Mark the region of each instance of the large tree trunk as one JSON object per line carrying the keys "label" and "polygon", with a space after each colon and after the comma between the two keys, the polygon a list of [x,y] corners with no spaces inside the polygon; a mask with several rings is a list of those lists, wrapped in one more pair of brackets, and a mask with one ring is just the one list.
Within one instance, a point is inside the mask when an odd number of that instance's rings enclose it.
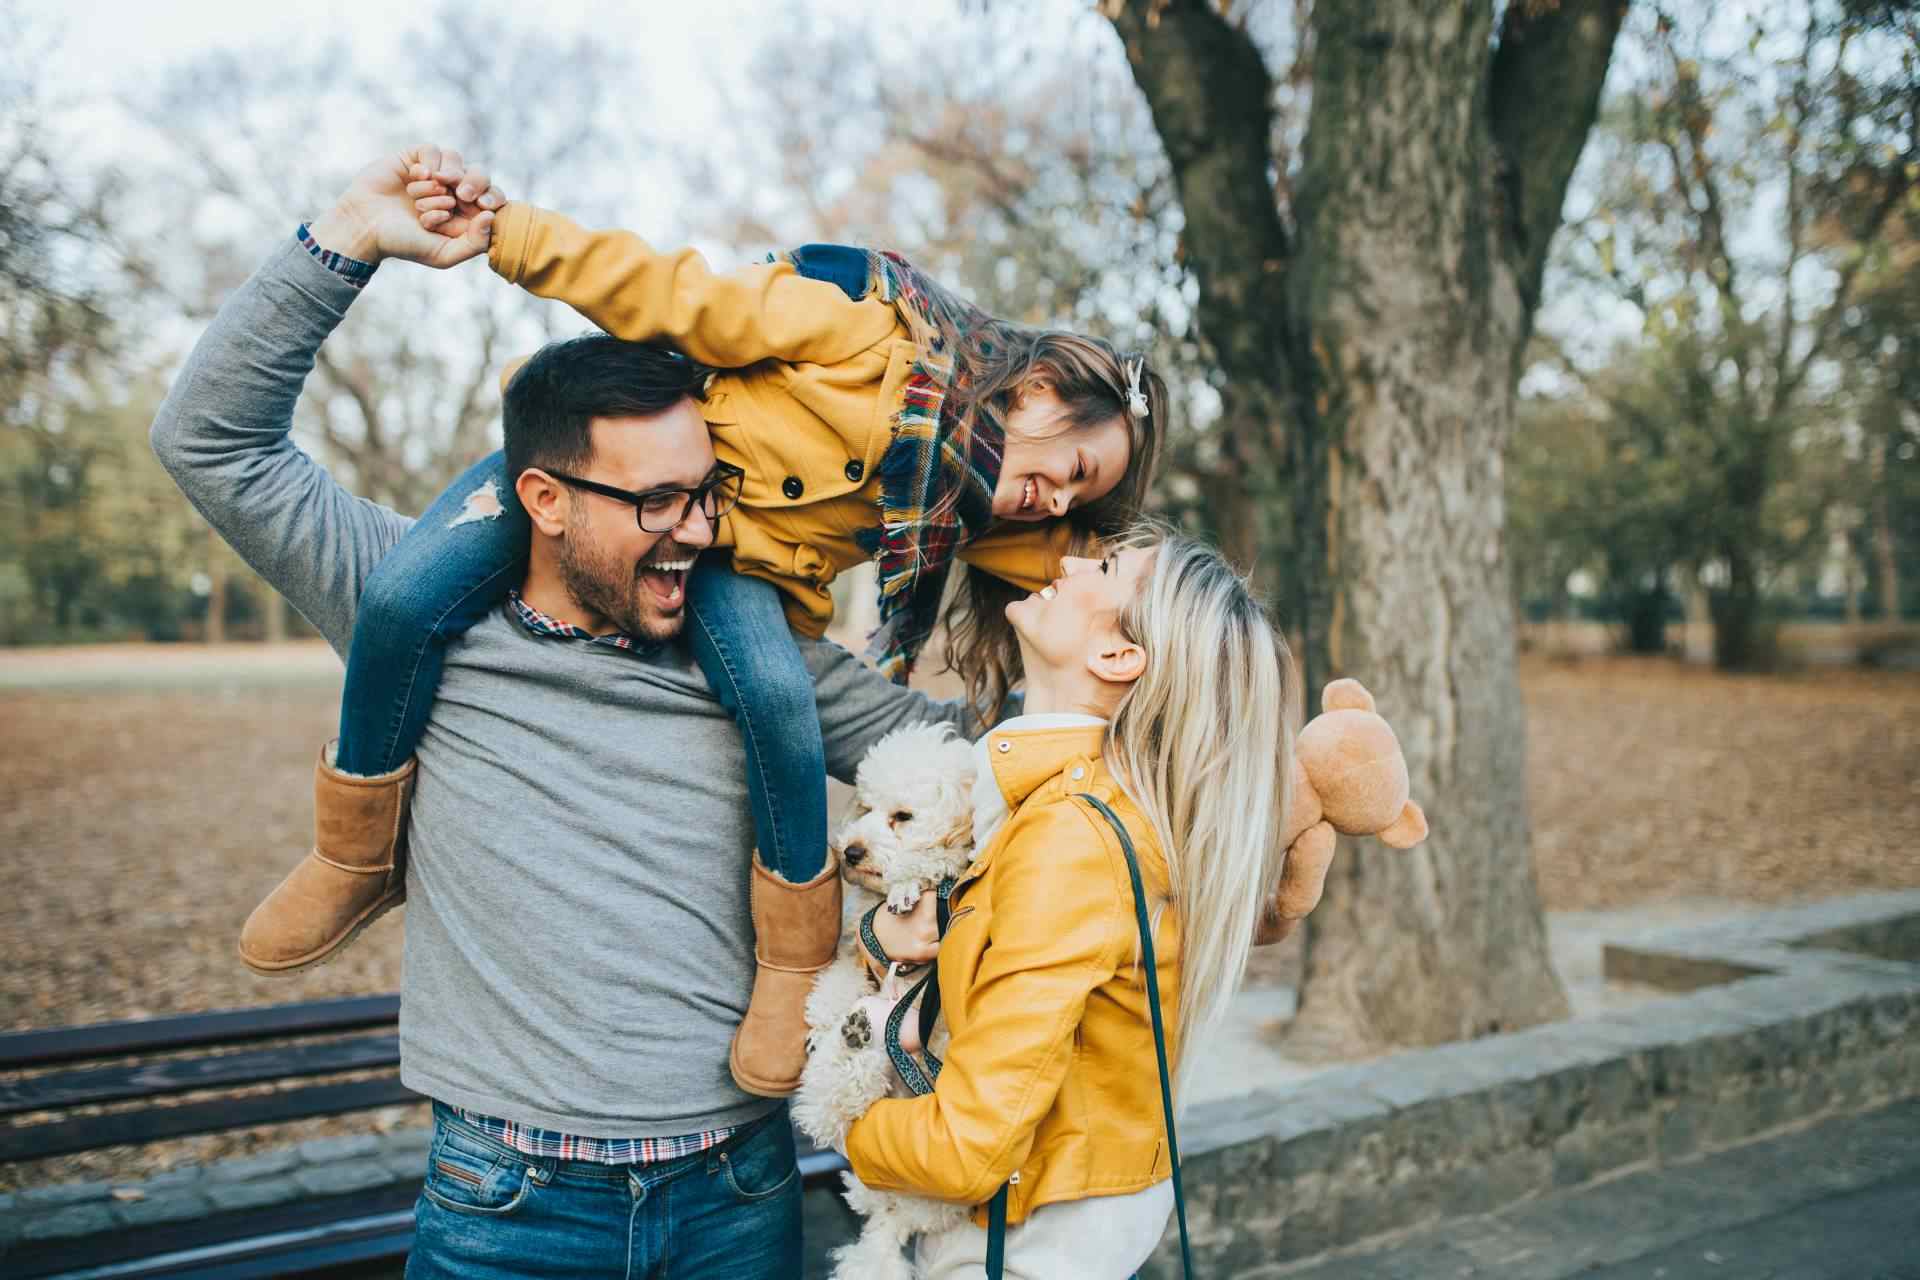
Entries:
{"label": "large tree trunk", "polygon": [[1728,464],[1720,487],[1722,518],[1726,523],[1718,555],[1728,578],[1710,592],[1709,603],[1714,626],[1714,664],[1722,671],[1760,670],[1772,664],[1770,637],[1764,634],[1762,566],[1757,555],[1766,525],[1764,509],[1775,468],[1770,462],[1779,432],[1773,421],[1752,431]]}
{"label": "large tree trunk", "polygon": [[1288,415],[1302,589],[1295,597],[1312,697],[1327,678],[1350,673],[1370,685],[1399,732],[1433,835],[1409,854],[1358,841],[1336,858],[1324,902],[1307,923],[1307,971],[1293,1044],[1323,1055],[1453,1039],[1563,1016],[1568,1007],[1548,955],[1530,855],[1513,612],[1505,567],[1502,458],[1513,417],[1519,363],[1567,180],[1590,128],[1623,6],[1615,0],[1514,0],[1490,59],[1492,6],[1320,0],[1313,8],[1313,102],[1291,245],[1267,179],[1268,90],[1251,41],[1202,0],[1109,5],[1173,165],[1187,215],[1186,246],[1201,287],[1199,317],[1230,377],[1269,387],[1274,410]]}
{"label": "large tree trunk", "polygon": [[208,527],[208,563],[209,591],[207,602],[204,642],[211,645],[226,643],[227,580],[226,549],[219,539],[217,532]]}
{"label": "large tree trunk", "polygon": [[1900,589],[1891,506],[1891,477],[1888,460],[1891,434],[1883,432],[1871,446],[1871,484],[1872,500],[1871,533],[1876,569],[1876,587],[1882,620],[1892,623],[1900,621]]}
{"label": "large tree trunk", "polygon": [[1297,1047],[1326,1053],[1452,1040],[1565,1015],[1567,1006],[1548,954],[1530,855],[1522,713],[1504,546],[1503,458],[1513,419],[1518,356],[1531,313],[1505,244],[1510,228],[1486,114],[1491,7],[1323,4],[1315,6],[1314,102],[1301,185],[1315,194],[1302,228],[1295,322],[1311,333],[1319,433],[1326,440],[1327,577],[1336,592],[1320,638],[1327,672],[1360,676],[1375,692],[1407,751],[1415,792],[1434,819],[1430,840],[1407,854],[1355,841],[1337,862],[1306,942],[1306,983],[1292,1038]]}
{"label": "large tree trunk", "polygon": [[267,643],[283,643],[288,637],[287,604],[285,598],[272,588],[263,583],[263,604],[265,620],[265,639]]}
{"label": "large tree trunk", "polygon": [[1667,618],[1672,598],[1662,576],[1657,576],[1651,585],[1634,584],[1616,596],[1616,604],[1627,628],[1627,648],[1630,653],[1641,655],[1657,655],[1665,652]]}
{"label": "large tree trunk", "polygon": [[1767,648],[1762,642],[1762,600],[1757,567],[1745,541],[1734,541],[1726,550],[1727,584],[1710,593],[1709,602],[1714,625],[1714,655],[1716,667],[1726,671],[1742,671],[1758,669],[1767,665]]}

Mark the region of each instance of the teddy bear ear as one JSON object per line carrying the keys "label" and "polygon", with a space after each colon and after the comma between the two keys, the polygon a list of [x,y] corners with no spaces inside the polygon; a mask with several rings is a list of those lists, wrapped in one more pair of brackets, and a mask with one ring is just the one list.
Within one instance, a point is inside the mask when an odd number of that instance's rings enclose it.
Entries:
{"label": "teddy bear ear", "polygon": [[1345,709],[1352,709],[1369,712],[1375,711],[1376,707],[1373,697],[1359,681],[1351,678],[1342,678],[1329,683],[1322,692],[1322,711],[1327,712]]}
{"label": "teddy bear ear", "polygon": [[1423,841],[1429,833],[1428,823],[1421,806],[1409,799],[1398,818],[1384,830],[1378,833],[1378,838],[1391,847],[1399,849],[1411,848]]}

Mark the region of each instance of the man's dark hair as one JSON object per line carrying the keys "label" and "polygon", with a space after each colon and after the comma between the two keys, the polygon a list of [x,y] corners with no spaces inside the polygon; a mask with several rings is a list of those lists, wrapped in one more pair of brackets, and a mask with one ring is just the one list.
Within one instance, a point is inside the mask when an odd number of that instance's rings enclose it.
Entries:
{"label": "man's dark hair", "polygon": [[510,380],[503,397],[503,425],[509,484],[529,467],[580,473],[592,460],[591,419],[598,417],[637,416],[661,412],[689,395],[698,398],[709,370],[668,347],[656,344],[629,342],[597,333],[545,345]]}

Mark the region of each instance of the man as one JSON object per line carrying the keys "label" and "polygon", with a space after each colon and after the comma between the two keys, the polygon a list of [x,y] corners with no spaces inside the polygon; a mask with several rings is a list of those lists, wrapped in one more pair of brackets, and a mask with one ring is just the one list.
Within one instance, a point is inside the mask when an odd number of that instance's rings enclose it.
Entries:
{"label": "man", "polygon": [[[536,527],[530,563],[516,596],[453,643],[421,745],[409,827],[400,1078],[435,1102],[435,1124],[409,1277],[622,1276],[783,1279],[800,1273],[800,1187],[785,1105],[742,1093],[728,1075],[728,1043],[746,1008],[755,962],[747,896],[751,839],[741,740],[679,640],[682,595],[669,569],[713,542],[715,459],[703,422],[683,394],[656,405],[615,395],[601,411],[573,396],[565,403],[590,447],[553,468],[618,490],[682,489],[685,507],[668,533],[646,533],[628,503],[554,482],[539,465],[549,441],[509,438],[508,455],[529,460],[516,488]],[[485,249],[483,217],[425,232],[405,191],[411,165],[459,173],[459,157],[417,147],[364,169],[328,215],[289,239],[223,307],[177,379],[152,429],[153,448],[189,498],[246,560],[345,653],[363,585],[412,520],[347,493],[288,439],[295,401],[320,346],[385,257],[447,268]],[[867,746],[891,727],[960,713],[888,684],[835,645],[805,643],[832,772],[849,777]],[[553,394],[628,366],[670,380],[675,356],[598,337],[542,350]]]}

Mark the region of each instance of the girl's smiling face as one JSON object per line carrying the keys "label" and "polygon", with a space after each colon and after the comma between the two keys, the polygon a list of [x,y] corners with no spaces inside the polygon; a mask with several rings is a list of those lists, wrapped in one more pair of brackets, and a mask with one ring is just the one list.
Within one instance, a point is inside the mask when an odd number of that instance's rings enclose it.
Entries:
{"label": "girl's smiling face", "polygon": [[1057,395],[1049,378],[1042,373],[1029,380],[1006,413],[1005,453],[992,504],[993,515],[999,519],[1027,522],[1058,518],[1111,492],[1126,473],[1131,453],[1131,438],[1123,420],[1117,416],[1092,424],[1076,424],[1067,405]]}

